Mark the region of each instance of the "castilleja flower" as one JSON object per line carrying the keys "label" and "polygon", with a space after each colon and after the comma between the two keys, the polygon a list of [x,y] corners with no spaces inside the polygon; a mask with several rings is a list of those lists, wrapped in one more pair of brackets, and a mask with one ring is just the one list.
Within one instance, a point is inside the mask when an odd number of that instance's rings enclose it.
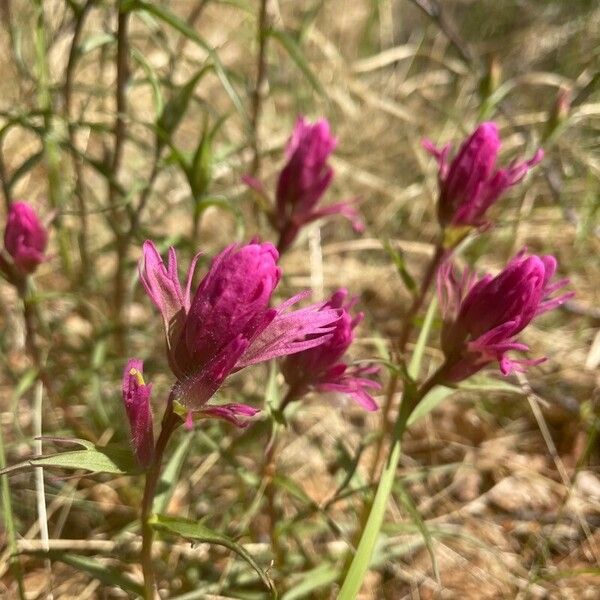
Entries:
{"label": "castilleja flower", "polygon": [[162,314],[165,325],[169,363],[178,380],[173,390],[173,397],[188,412],[188,421],[198,412],[227,419],[238,425],[242,423],[238,418],[250,417],[257,411],[248,405],[232,404],[217,406],[206,404],[229,375],[249,365],[302,351],[323,344],[329,337],[339,316],[337,310],[324,307],[323,303],[292,311],[287,310],[307,294],[299,294],[274,308],[270,307],[271,298],[282,274],[277,264],[278,252],[271,244],[254,242],[244,245],[229,245],[215,259],[191,299],[191,286],[196,259],[192,262],[184,289],[179,282],[175,250],[171,247],[166,267],[153,243],[147,240],[143,247],[143,258],[140,262],[140,276],[147,293]]}
{"label": "castilleja flower", "polygon": [[487,224],[483,217],[490,206],[495,203],[506,189],[522,180],[528,171],[543,159],[543,149],[538,149],[532,158],[526,161],[514,161],[507,168],[496,169],[497,156],[501,145],[496,124],[492,122],[483,122],[461,146],[457,155],[449,163],[448,156],[452,145],[437,148],[430,140],[424,140],[423,145],[439,162],[439,172],[438,176],[440,191],[438,202],[438,217],[441,225],[482,227]]}
{"label": "castilleja flower", "polygon": [[511,351],[529,351],[528,347],[515,338],[535,317],[559,306],[575,294],[569,293],[556,296],[555,292],[567,285],[567,278],[552,282],[557,266],[556,258],[549,256],[527,255],[524,250],[513,258],[497,276],[487,275],[478,280],[475,275],[466,270],[458,277],[449,262],[444,263],[438,272],[438,293],[444,318],[441,341],[446,360],[444,371],[444,378],[450,382],[463,380],[492,362],[498,361],[502,374],[507,375],[514,371],[523,371],[525,367],[543,362],[545,358],[530,360],[511,359],[506,354]]}
{"label": "castilleja flower", "polygon": [[4,246],[18,271],[23,275],[32,273],[45,258],[44,254],[48,240],[48,233],[39,220],[34,210],[26,202],[15,202],[10,205],[4,236]]}
{"label": "castilleja flower", "polygon": [[[275,208],[272,215],[272,222],[279,234],[278,251],[283,252],[291,245],[304,225],[326,216],[340,214],[349,219],[357,232],[361,232],[365,229],[356,209],[351,202],[341,202],[326,207],[316,208],[323,195],[332,182],[334,171],[327,163],[328,158],[337,145],[337,140],[331,135],[329,123],[324,118],[311,125],[304,117],[299,117],[286,148],[286,163],[279,175],[276,191]],[[264,196],[267,196],[261,183],[249,176],[244,176],[243,181]]]}
{"label": "castilleja flower", "polygon": [[122,385],[122,392],[126,413],[129,421],[131,434],[131,441],[135,456],[141,466],[147,467],[152,460],[154,447],[153,426],[153,421],[150,403],[152,385],[146,385],[143,376],[143,361],[133,358],[128,361],[124,371]]}
{"label": "castilleja flower", "polygon": [[357,313],[353,318],[350,312],[357,300],[347,300],[348,292],[343,288],[333,294],[322,310],[337,309],[341,314],[329,339],[320,345],[287,357],[282,365],[282,372],[289,387],[287,402],[298,399],[311,390],[327,392],[338,392],[350,396],[366,410],[372,411],[378,408],[376,402],[366,390],[380,388],[379,384],[366,377],[374,374],[378,371],[377,367],[351,367],[341,359],[354,340],[354,329],[363,319],[363,313]]}

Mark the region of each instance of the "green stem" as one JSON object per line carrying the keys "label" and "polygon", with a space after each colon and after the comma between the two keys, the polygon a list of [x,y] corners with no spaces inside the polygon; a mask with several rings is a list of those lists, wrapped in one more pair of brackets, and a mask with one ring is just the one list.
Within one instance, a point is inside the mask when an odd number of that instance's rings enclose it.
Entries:
{"label": "green stem", "polygon": [[116,341],[119,354],[126,355],[128,323],[125,318],[125,308],[127,281],[128,276],[126,263],[129,240],[126,230],[122,225],[128,214],[119,208],[120,194],[117,184],[123,158],[125,141],[127,132],[126,121],[127,102],[126,89],[129,73],[129,41],[128,37],[130,12],[124,9],[124,2],[119,0],[118,9],[116,72],[116,83],[115,94],[116,114],[113,129],[114,144],[111,165],[112,176],[109,182],[108,194],[111,224],[115,234],[116,258],[116,267],[114,276],[113,305],[116,330]]}
{"label": "green stem", "polygon": [[392,446],[378,484],[377,490],[370,511],[354,556],[347,571],[342,587],[338,596],[338,600],[354,600],[360,591],[365,576],[369,568],[374,548],[382,526],[389,497],[391,493],[401,453],[401,442],[410,415],[422,399],[442,380],[444,371],[445,363],[416,391],[406,388],[399,412],[392,434]]}
{"label": "green stem", "polygon": [[443,231],[436,245],[434,253],[423,277],[419,292],[414,298],[412,303],[404,318],[403,324],[399,339],[398,348],[398,353],[403,354],[414,326],[414,320],[424,301],[445,252],[443,241]]}
{"label": "green stem", "polygon": [[[433,281],[436,273],[445,253],[442,233],[436,245],[434,253],[428,265],[422,280],[420,288],[404,318],[398,344],[395,350],[400,358],[404,353],[411,333],[414,327],[414,319],[421,308]],[[370,481],[374,483],[385,444],[389,437],[391,428],[390,415],[393,405],[399,377],[393,373],[388,386],[382,411],[382,434],[379,438],[373,458],[370,465]]]}
{"label": "green stem", "polygon": [[157,441],[154,453],[153,461],[146,474],[146,479],[141,511],[142,542],[141,559],[144,580],[145,600],[153,600],[158,597],[156,589],[154,571],[152,560],[152,547],[154,531],[149,521],[160,475],[163,455],[171,435],[180,423],[180,419],[173,411],[172,402],[170,398],[163,420],[161,432]]}

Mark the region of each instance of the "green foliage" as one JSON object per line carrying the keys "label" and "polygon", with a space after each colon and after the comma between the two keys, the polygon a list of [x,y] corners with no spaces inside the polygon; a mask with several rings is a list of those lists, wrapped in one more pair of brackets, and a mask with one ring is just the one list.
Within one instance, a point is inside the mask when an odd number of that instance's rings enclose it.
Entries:
{"label": "green foliage", "polygon": [[150,523],[156,530],[174,534],[199,542],[223,546],[235,553],[241,558],[248,563],[257,574],[264,585],[269,591],[272,598],[276,598],[277,595],[271,581],[266,573],[258,564],[248,551],[241,545],[222,534],[213,531],[202,523],[163,515],[156,515],[151,518]]}
{"label": "green foliage", "polygon": [[106,473],[119,475],[139,473],[139,468],[136,464],[130,450],[116,446],[106,447],[97,446],[85,440],[52,438],[56,443],[71,443],[82,446],[84,450],[67,451],[32,458],[5,468],[0,471],[0,475],[18,472],[36,467],[55,468],[70,470],[84,470],[93,473]]}

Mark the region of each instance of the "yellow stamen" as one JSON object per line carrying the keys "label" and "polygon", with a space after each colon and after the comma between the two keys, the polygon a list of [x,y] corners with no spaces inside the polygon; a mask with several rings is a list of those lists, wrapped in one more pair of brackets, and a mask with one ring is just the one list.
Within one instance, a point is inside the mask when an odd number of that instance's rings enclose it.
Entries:
{"label": "yellow stamen", "polygon": [[138,370],[134,368],[131,368],[129,372],[130,375],[135,377],[139,386],[145,386],[145,382],[142,373]]}

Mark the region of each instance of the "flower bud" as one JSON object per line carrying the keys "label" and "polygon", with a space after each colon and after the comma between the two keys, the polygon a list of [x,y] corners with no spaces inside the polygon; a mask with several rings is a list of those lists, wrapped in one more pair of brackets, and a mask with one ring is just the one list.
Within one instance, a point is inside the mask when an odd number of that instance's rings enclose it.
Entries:
{"label": "flower bud", "polygon": [[131,441],[135,456],[141,466],[146,467],[151,463],[154,450],[153,421],[150,403],[152,385],[146,385],[143,376],[143,362],[138,359],[130,359],[125,367],[122,385],[122,394],[126,412],[129,421],[131,434]]}
{"label": "flower bud", "polygon": [[41,262],[45,260],[44,254],[48,240],[48,233],[39,220],[34,210],[26,202],[15,202],[10,205],[4,236],[4,246],[18,270],[25,274],[33,273]]}

